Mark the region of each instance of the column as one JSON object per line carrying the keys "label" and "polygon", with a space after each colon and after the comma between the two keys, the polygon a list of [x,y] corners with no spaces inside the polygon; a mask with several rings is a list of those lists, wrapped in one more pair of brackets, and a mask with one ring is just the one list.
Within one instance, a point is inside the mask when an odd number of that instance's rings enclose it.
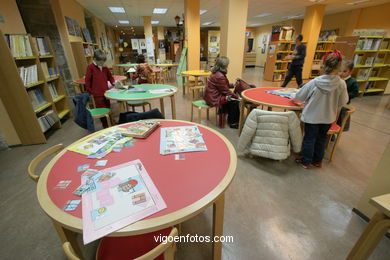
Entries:
{"label": "column", "polygon": [[237,77],[241,77],[243,69],[244,63],[245,34],[247,18],[248,6],[248,0],[226,0],[221,2],[221,28],[220,51],[220,56],[225,56],[229,58],[230,62],[227,75],[230,82],[234,82]]}
{"label": "column", "polygon": [[[165,63],[166,57],[165,48],[160,48],[160,46],[157,46],[158,51],[157,54],[158,58],[159,58],[161,63]],[[158,26],[157,29],[157,37],[158,41],[162,40],[162,42],[165,38],[164,33],[164,27],[160,26]]]}
{"label": "column", "polygon": [[316,4],[306,8],[304,20],[302,28],[303,42],[306,42],[306,55],[305,62],[303,67],[302,78],[308,79],[310,75],[313,61],[318,40],[322,24],[323,17],[325,8],[325,5],[320,4]]}
{"label": "column", "polygon": [[143,17],[144,23],[144,33],[145,37],[147,54],[146,61],[149,63],[155,63],[154,50],[153,36],[152,29],[151,20],[151,16],[145,16]]}
{"label": "column", "polygon": [[185,14],[185,37],[188,49],[187,52],[187,70],[200,70],[200,0],[185,0],[184,4]]}

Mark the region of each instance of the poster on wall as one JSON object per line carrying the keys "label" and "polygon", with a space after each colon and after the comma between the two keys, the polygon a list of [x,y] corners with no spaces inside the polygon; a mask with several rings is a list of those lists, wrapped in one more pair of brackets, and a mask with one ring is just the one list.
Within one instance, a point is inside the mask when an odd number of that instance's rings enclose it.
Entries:
{"label": "poster on wall", "polygon": [[74,28],[73,21],[70,17],[66,16],[65,15],[65,19],[67,26],[69,36],[70,35],[74,36],[76,35],[75,32]]}
{"label": "poster on wall", "polygon": [[131,39],[131,43],[133,51],[134,50],[138,50],[139,48],[139,40],[137,39]]}
{"label": "poster on wall", "polygon": [[139,39],[140,50],[141,49],[147,49],[146,44],[146,40],[144,39]]}

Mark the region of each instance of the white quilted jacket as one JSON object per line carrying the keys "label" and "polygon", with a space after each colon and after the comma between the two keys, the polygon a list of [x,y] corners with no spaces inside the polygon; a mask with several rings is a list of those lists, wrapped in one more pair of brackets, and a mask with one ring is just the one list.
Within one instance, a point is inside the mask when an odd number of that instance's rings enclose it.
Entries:
{"label": "white quilted jacket", "polygon": [[247,118],[240,137],[238,145],[238,150],[259,156],[276,160],[286,159],[290,154],[290,142],[295,152],[300,153],[302,141],[302,134],[300,126],[300,122],[297,116],[294,112],[276,112],[254,109]]}

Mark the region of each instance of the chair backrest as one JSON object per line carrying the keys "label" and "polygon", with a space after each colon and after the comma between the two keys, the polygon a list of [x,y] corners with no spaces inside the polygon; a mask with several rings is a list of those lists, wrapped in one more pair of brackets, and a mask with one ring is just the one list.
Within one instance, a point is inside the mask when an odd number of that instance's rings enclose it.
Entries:
{"label": "chair backrest", "polygon": [[343,107],[347,109],[346,113],[342,120],[340,127],[340,133],[342,133],[346,124],[346,123],[352,114],[356,111],[355,107],[354,107],[350,105],[344,105]]}
{"label": "chair backrest", "polygon": [[39,178],[39,176],[40,175],[36,174],[36,169],[40,162],[49,156],[60,151],[64,149],[64,145],[62,144],[58,144],[42,152],[33,159],[30,163],[28,167],[28,173],[30,178],[36,182],[38,182]]}
{"label": "chair backrest", "polygon": [[64,242],[62,246],[65,253],[68,259],[69,260],[80,260],[79,256],[78,258],[74,251],[70,243],[68,242]]}

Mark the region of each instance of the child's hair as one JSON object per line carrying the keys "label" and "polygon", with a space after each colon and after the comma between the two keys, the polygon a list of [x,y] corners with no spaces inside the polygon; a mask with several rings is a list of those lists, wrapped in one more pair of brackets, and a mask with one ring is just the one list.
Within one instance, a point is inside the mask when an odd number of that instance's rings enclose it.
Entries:
{"label": "child's hair", "polygon": [[107,59],[106,54],[100,49],[96,49],[94,52],[94,59],[97,61],[106,61]]}
{"label": "child's hair", "polygon": [[300,34],[297,36],[297,40],[302,41],[303,40],[303,36],[304,35]]}
{"label": "child's hair", "polygon": [[325,74],[329,74],[339,67],[339,66],[342,61],[342,56],[340,51],[336,50],[332,51],[334,52],[324,55],[322,62],[323,62],[323,66]]}
{"label": "child's hair", "polygon": [[354,69],[354,65],[353,61],[349,60],[345,60],[344,62],[343,60],[343,65],[350,71],[352,71]]}
{"label": "child's hair", "polygon": [[141,54],[137,56],[137,63],[145,63],[145,56]]}

